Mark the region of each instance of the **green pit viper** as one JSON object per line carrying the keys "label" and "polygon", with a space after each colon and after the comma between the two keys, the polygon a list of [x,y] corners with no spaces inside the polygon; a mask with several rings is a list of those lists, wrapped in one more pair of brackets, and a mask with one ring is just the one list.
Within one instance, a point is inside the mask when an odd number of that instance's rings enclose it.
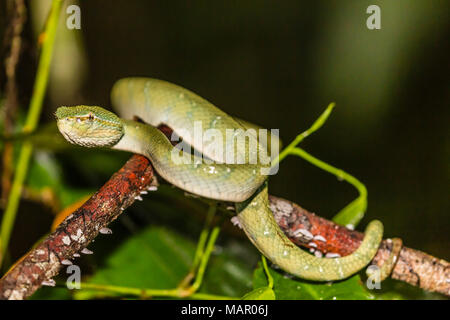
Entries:
{"label": "green pit viper", "polygon": [[[254,245],[268,258],[286,272],[298,277],[310,280],[327,281],[344,279],[357,272],[367,265],[375,255],[382,239],[383,229],[382,223],[376,220],[369,223],[365,231],[365,237],[357,250],[348,256],[336,258],[321,258],[312,255],[294,245],[279,228],[269,207],[268,194],[267,175],[260,173],[271,164],[261,161],[254,163],[251,157],[263,150],[263,143],[258,142],[257,136],[251,135],[244,137],[257,144],[255,151],[248,148],[237,148],[242,135],[250,124],[231,117],[204,99],[189,90],[165,81],[148,78],[126,78],[118,81],[113,87],[111,94],[112,105],[120,116],[96,106],[59,107],[55,113],[59,130],[69,142],[87,147],[108,147],[140,154],[149,158],[157,172],[170,183],[188,192],[211,199],[236,203],[236,211],[240,225]],[[218,156],[216,150],[209,148],[200,140],[194,138],[195,122],[201,123],[203,129],[215,129],[224,136],[227,129],[235,130],[238,142],[235,146],[228,141],[223,142],[224,153]],[[163,123],[169,126],[197,151],[201,152],[204,156],[176,150],[175,154],[186,156],[189,161],[173,163],[174,147],[166,136],[155,127]],[[244,158],[244,163],[204,161],[227,156],[229,151]],[[382,274],[388,274],[392,266],[384,264],[382,268]],[[137,117],[145,123],[132,120]]]}

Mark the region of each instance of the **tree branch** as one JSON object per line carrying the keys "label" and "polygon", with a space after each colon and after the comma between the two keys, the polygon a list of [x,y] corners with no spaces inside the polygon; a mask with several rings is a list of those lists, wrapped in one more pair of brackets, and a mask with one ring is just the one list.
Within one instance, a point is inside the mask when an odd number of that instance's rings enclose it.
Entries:
{"label": "tree branch", "polygon": [[63,221],[58,228],[20,260],[0,279],[0,299],[23,299],[28,297],[36,291],[44,282],[51,283],[51,278],[57,275],[62,266],[71,264],[71,260],[77,252],[90,253],[85,248],[107,225],[113,221],[129,206],[134,202],[136,197],[150,186],[154,179],[153,170],[147,158],[135,155],[97,192],[77,210]]}
{"label": "tree branch", "polygon": [[[314,252],[319,251],[318,255],[327,254],[345,256],[351,253],[358,248],[364,236],[361,232],[351,230],[309,212],[292,202],[273,196],[269,196],[271,207],[277,222],[289,238],[298,245],[309,248]],[[400,280],[428,291],[438,292],[450,296],[450,262],[432,256],[420,251],[403,246],[391,275],[393,279]],[[387,260],[392,249],[392,242],[389,238],[382,242],[372,263],[380,267]]]}
{"label": "tree branch", "polygon": [[[104,186],[76,211],[65,219],[59,227],[36,247],[14,265],[0,280],[0,299],[23,299],[28,297],[32,294],[45,282],[49,282],[59,271],[64,265],[68,265],[78,252],[89,253],[85,248],[100,232],[104,232],[107,225],[118,217],[124,209],[132,204],[142,191],[146,190],[155,181],[152,167],[147,158],[135,154]],[[285,233],[298,245],[310,248],[317,252],[338,254],[342,256],[349,254],[357,248],[363,238],[363,234],[335,224],[303,209],[299,206],[289,201],[270,195],[271,208],[278,223]],[[450,272],[449,263],[414,249],[403,247],[391,277],[400,280],[429,291],[436,291],[450,296]],[[390,240],[384,240],[372,262],[380,266],[389,255],[391,248]]]}

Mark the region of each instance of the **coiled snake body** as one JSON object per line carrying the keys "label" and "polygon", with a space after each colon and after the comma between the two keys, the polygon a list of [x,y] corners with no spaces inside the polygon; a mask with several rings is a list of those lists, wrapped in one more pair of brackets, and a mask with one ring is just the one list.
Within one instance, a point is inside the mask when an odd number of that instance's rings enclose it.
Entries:
{"label": "coiled snake body", "polygon": [[[204,143],[195,138],[195,122],[200,123],[203,130],[212,129],[226,137],[226,130],[232,129],[236,131],[236,138],[242,138],[246,127],[240,121],[233,118],[191,91],[165,81],[147,78],[126,78],[118,81],[113,87],[111,98],[113,106],[121,118],[100,107],[88,106],[60,107],[56,112],[58,128],[67,140],[73,143],[88,147],[109,147],[141,154],[149,158],[158,173],[166,180],[184,190],[207,198],[238,203],[236,207],[240,224],[251,241],[265,256],[284,270],[298,277],[311,280],[326,281],[343,279],[357,272],[368,264],[375,255],[382,237],[383,229],[381,222],[374,220],[367,226],[364,239],[359,248],[349,256],[331,259],[316,257],[298,248],[286,237],[277,224],[269,207],[268,198],[267,176],[260,171],[271,164],[249,161],[256,153],[260,154],[262,147],[256,136],[248,135],[244,137],[257,145],[256,151],[249,148],[239,148],[239,139],[237,146],[226,140],[220,148],[210,148]],[[170,142],[155,126],[163,123],[168,125],[186,141],[206,157],[196,154],[189,154],[174,148]],[[231,154],[244,159],[244,163],[210,161],[216,159],[222,160]],[[174,155],[178,155],[187,161],[174,164]],[[131,120],[134,116],[142,119],[146,124]]]}

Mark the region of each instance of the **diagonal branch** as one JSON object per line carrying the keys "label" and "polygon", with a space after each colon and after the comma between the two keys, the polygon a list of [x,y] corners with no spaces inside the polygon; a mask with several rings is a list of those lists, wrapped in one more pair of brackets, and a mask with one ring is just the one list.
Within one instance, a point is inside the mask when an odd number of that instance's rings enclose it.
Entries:
{"label": "diagonal branch", "polygon": [[135,155],[117,172],[112,176],[110,180],[77,210],[63,221],[58,228],[20,260],[0,279],[0,299],[23,299],[28,297],[36,291],[44,282],[51,283],[51,278],[55,276],[64,265],[70,265],[74,255],[80,252],[88,254],[90,252],[86,248],[92,240],[123,212],[123,210],[132,204],[140,193],[151,185],[153,178],[153,170],[148,160],[144,157]]}

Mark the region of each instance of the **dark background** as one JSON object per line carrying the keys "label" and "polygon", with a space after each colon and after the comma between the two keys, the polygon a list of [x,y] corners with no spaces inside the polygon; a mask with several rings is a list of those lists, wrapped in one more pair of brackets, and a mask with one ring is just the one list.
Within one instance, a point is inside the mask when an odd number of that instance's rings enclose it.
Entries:
{"label": "dark background", "polygon": [[[79,89],[70,97],[64,96],[65,88],[61,88],[59,97],[47,98],[42,122],[52,121],[52,114],[58,105],[91,104],[109,106],[109,93],[114,81],[127,76],[146,76],[164,79],[191,89],[228,113],[270,128],[279,128],[281,137],[286,145],[313,122],[331,101],[335,101],[337,106],[324,127],[301,144],[303,148],[325,161],[347,171],[362,181],[369,190],[369,206],[363,225],[375,217],[385,224],[385,235],[401,237],[407,246],[419,249],[448,260],[450,256],[449,214],[450,138],[449,132],[450,72],[448,2],[442,1],[205,1],[80,1],[82,30],[74,31],[84,43],[87,70]],[[270,193],[291,200],[322,216],[330,218],[358,195],[349,185],[295,157],[290,157],[281,164],[279,173],[270,180]],[[368,30],[366,26],[366,7],[374,3],[381,7],[381,30]],[[61,68],[72,63],[73,58],[70,51],[52,67]],[[90,187],[101,186],[97,182]],[[31,34],[29,22],[27,32]]]}

